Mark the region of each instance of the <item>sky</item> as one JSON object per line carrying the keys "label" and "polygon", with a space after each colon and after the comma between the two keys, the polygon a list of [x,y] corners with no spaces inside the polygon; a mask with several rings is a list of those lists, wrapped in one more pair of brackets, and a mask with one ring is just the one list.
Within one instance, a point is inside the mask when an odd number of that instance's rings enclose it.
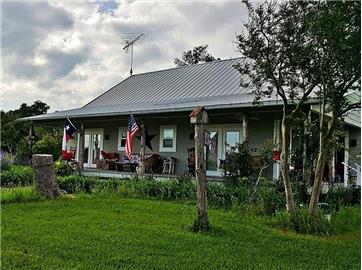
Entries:
{"label": "sky", "polygon": [[213,56],[225,59],[239,56],[234,43],[237,34],[241,33],[246,17],[245,7],[238,1],[153,1],[68,1],[43,2],[25,1],[17,2],[13,1],[1,2],[2,99],[2,109],[6,111],[18,108],[21,103],[31,104],[36,100],[41,100],[51,107],[50,111],[62,110],[80,107],[129,76],[130,62],[130,54],[122,50],[124,45],[122,39],[127,33],[143,33],[150,37],[144,43],[134,46],[133,74],[175,67],[174,58],[181,56],[183,51],[191,49],[195,46],[209,44],[208,50]]}

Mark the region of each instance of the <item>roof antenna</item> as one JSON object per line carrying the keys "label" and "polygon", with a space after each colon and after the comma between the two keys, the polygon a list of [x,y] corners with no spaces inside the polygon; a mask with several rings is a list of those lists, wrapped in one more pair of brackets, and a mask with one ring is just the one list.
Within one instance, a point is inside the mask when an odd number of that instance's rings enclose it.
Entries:
{"label": "roof antenna", "polygon": [[131,56],[130,57],[130,76],[132,76],[133,72],[133,47],[137,42],[137,44],[141,44],[150,39],[152,39],[151,37],[145,34],[141,33],[126,33],[121,36],[122,42],[125,46],[124,45],[123,49],[127,54],[130,49]]}

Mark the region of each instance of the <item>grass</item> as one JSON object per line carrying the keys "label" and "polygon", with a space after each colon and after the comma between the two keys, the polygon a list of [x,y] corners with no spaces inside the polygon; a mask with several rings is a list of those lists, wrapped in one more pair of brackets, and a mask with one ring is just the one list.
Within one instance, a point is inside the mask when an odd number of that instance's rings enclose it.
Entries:
{"label": "grass", "polygon": [[359,228],[353,233],[326,238],[301,235],[269,228],[260,218],[212,209],[208,212],[214,229],[209,233],[192,233],[189,228],[194,217],[195,209],[194,205],[162,201],[121,198],[115,195],[98,195],[70,197],[53,200],[25,203],[15,203],[2,206],[1,249],[2,269],[360,269],[360,235]]}
{"label": "grass", "polygon": [[1,193],[0,200],[2,205],[10,203],[18,203],[23,202],[23,203],[27,202],[38,201],[45,199],[35,191],[35,187],[33,186],[27,186],[25,187],[4,188],[1,188]]}

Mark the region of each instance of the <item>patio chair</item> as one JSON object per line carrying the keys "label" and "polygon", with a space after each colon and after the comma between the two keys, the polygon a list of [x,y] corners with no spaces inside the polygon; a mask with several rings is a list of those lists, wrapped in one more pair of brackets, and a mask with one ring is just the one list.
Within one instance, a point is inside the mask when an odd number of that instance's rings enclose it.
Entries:
{"label": "patio chair", "polygon": [[144,164],[146,173],[147,172],[153,173],[157,172],[157,170],[159,166],[159,161],[160,155],[156,154],[152,154],[150,155],[144,159]]}
{"label": "patio chair", "polygon": [[101,153],[105,161],[104,166],[103,164],[105,170],[115,170],[116,168],[116,166],[115,161],[116,163],[119,159],[119,157],[118,153],[114,152],[107,152],[102,150]]}
{"label": "patio chair", "polygon": [[162,174],[174,174],[175,168],[176,158],[172,157],[167,157],[163,162],[163,169]]}

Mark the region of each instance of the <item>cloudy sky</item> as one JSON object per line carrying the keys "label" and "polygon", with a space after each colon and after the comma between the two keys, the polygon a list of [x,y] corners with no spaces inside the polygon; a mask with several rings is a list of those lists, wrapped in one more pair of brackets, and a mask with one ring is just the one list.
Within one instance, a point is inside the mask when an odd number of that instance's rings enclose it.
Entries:
{"label": "cloudy sky", "polygon": [[2,2],[2,29],[1,33],[2,51],[2,106],[3,110],[16,109],[22,102],[29,103],[39,99],[51,106],[51,111],[80,107],[125,78],[129,75],[129,55],[122,50],[122,37],[126,33],[144,33],[153,38],[134,48],[134,74],[155,70],[174,67],[173,59],[184,51],[197,45],[208,44],[209,50],[214,56],[223,59],[239,56],[234,49],[233,42],[237,33],[242,32],[242,24],[246,17],[244,8],[240,1],[187,2],[177,1],[159,1],[155,2],[145,1],[114,2],[61,1],[41,2],[27,1],[17,2]]}

